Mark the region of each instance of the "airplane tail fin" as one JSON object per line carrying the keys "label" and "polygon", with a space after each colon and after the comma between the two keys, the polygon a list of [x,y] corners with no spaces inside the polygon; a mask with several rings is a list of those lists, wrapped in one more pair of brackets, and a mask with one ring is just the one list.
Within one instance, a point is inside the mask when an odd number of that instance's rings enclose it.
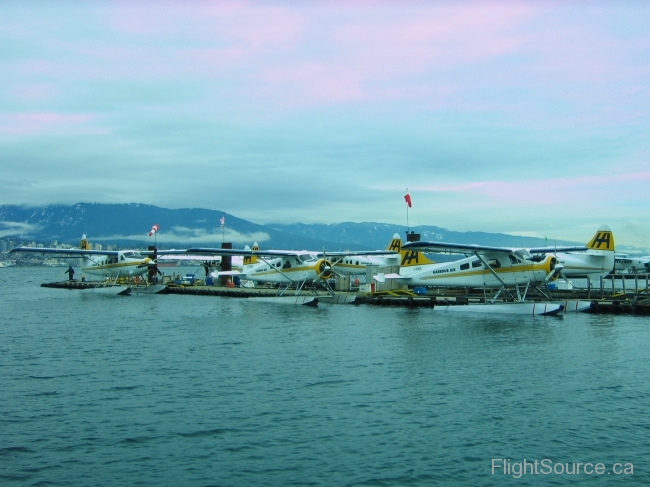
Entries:
{"label": "airplane tail fin", "polygon": [[604,225],[599,228],[594,236],[586,246],[591,250],[602,251],[608,251],[615,252],[615,245],[613,233],[607,225]]}
{"label": "airplane tail fin", "polygon": [[[259,258],[258,257],[253,255],[254,256],[245,256],[243,260],[243,265],[250,265],[255,264],[259,262]],[[248,249],[248,246],[245,247],[246,250],[258,251],[260,250],[259,246],[257,242],[255,242],[252,247],[252,249]]]}
{"label": "airplane tail fin", "polygon": [[83,250],[91,250],[91,244],[89,243],[85,234],[83,234],[80,242],[80,246],[79,248]]}
{"label": "airplane tail fin", "polygon": [[422,252],[411,250],[402,250],[402,241],[400,235],[396,233],[387,248],[387,250],[392,250],[400,253],[401,259],[400,266],[407,267],[428,264],[433,264],[434,262],[427,258]]}

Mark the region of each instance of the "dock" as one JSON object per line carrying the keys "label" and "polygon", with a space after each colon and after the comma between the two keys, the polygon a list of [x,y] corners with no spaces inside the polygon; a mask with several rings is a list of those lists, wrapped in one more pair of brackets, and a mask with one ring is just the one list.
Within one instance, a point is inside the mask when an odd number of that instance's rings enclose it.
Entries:
{"label": "dock", "polygon": [[[435,289],[423,294],[404,290],[383,291],[371,293],[348,291],[337,291],[335,300],[323,292],[317,294],[302,291],[299,295],[319,299],[324,303],[416,308],[429,308],[483,304],[491,300],[491,296],[487,295],[481,290],[453,289]],[[641,290],[620,292],[615,289],[608,293],[603,288],[596,290],[555,291],[551,293],[552,301],[556,302],[582,300],[592,302],[589,312],[600,314],[623,314],[650,315],[650,295],[647,288]],[[222,286],[190,285],[167,285],[157,294],[170,294],[204,296],[215,296],[231,298],[253,298],[260,297],[269,298],[278,296],[278,289],[271,287],[237,288]],[[106,286],[103,281],[76,281],[41,283],[41,287],[75,290],[91,289]],[[540,302],[549,301],[540,293],[531,289],[526,299],[531,302]],[[511,298],[502,296],[495,302],[500,303],[515,302]],[[297,296],[292,289],[283,293],[284,297]]]}

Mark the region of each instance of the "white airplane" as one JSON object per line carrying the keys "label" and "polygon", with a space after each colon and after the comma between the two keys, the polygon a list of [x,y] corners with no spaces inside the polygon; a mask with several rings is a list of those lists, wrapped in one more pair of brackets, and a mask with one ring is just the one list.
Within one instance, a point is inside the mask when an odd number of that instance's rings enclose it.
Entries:
{"label": "white airplane", "polygon": [[[336,273],[344,275],[364,275],[366,272],[366,267],[370,265],[382,267],[397,266],[404,268],[422,265],[433,264],[425,255],[418,251],[412,250],[403,250],[401,237],[396,232],[386,250],[394,252],[393,253],[381,255],[349,255],[341,257],[337,259],[331,259]],[[331,257],[330,252],[326,256]]]}
{"label": "white airplane", "polygon": [[[512,287],[516,289],[518,300],[522,301],[530,285],[546,284],[552,279],[556,279],[569,266],[569,275],[576,271],[582,275],[589,273],[609,273],[613,267],[614,241],[612,232],[606,226],[600,228],[594,237],[586,246],[550,247],[527,249],[520,249],[439,242],[408,242],[402,248],[432,252],[462,253],[469,256],[453,262],[408,268],[396,275],[386,275],[385,278],[393,278],[404,284],[419,286],[493,288],[501,289],[494,299],[506,288]],[[526,286],[522,296],[519,286]],[[552,249],[554,254],[546,256]],[[539,254],[538,258],[532,255]]]}
{"label": "white airplane", "polygon": [[650,270],[650,257],[646,256],[642,257],[634,257],[621,253],[615,253],[615,272],[619,274],[623,273],[634,274],[640,273],[647,274]]}
{"label": "white airplane", "polygon": [[106,250],[92,250],[86,236],[83,235],[78,249],[43,248],[31,247],[19,247],[12,250],[14,252],[47,253],[76,258],[82,258],[81,271],[88,274],[111,278],[140,276],[150,271],[157,272],[155,251],[145,251],[143,256],[141,251],[131,250],[110,251]]}
{"label": "white airplane", "polygon": [[608,226],[602,225],[597,231],[593,238],[583,247],[551,247],[531,248],[527,249],[529,253],[540,256],[551,255],[557,259],[557,265],[562,267],[560,274],[563,278],[576,277],[586,277],[590,279],[596,279],[609,275],[615,267],[615,243],[613,233]]}
{"label": "white airplane", "polygon": [[284,285],[283,293],[291,285],[297,285],[296,294],[300,291],[306,283],[322,284],[331,294],[333,292],[326,281],[334,274],[332,263],[330,259],[358,256],[394,255],[395,251],[367,251],[325,252],[282,250],[262,250],[255,244],[252,249],[244,249],[194,248],[186,250],[187,254],[196,255],[205,254],[227,256],[243,256],[242,270],[221,271],[217,275],[225,275],[238,276],[242,279]]}

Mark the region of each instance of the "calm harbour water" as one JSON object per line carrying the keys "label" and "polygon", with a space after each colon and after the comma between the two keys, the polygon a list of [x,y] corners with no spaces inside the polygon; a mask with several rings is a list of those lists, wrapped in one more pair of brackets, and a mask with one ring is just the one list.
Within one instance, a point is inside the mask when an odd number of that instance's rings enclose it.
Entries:
{"label": "calm harbour water", "polygon": [[[578,482],[636,485],[650,484],[650,368],[649,363],[650,317],[591,315],[583,314],[552,318],[450,315],[426,309],[414,310],[346,305],[311,308],[214,297],[168,295],[116,297],[38,287],[43,282],[65,279],[64,268],[4,268],[0,272],[0,485],[120,486],[125,485],[187,486],[400,485],[563,485]],[[493,475],[490,462],[498,457],[515,462],[549,459],[553,462],[602,462],[610,472],[602,475],[525,475],[518,479],[499,470]],[[613,463],[633,463],[634,475],[613,475]]]}

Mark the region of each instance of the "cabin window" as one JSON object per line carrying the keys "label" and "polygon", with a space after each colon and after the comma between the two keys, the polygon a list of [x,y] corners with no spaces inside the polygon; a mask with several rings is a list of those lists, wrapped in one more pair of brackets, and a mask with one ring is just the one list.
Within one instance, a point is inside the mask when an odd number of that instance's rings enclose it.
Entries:
{"label": "cabin window", "polygon": [[509,259],[511,264],[517,264],[519,262],[517,258],[513,255],[512,254],[508,254]]}
{"label": "cabin window", "polygon": [[488,266],[489,266],[494,269],[500,268],[501,266],[500,262],[496,259],[490,259],[488,262]]}
{"label": "cabin window", "polygon": [[469,263],[465,263],[460,265],[460,270],[465,270],[469,269],[470,265]]}
{"label": "cabin window", "polygon": [[289,261],[285,261],[284,265],[283,266],[284,270],[285,269],[291,268],[291,265]]}
{"label": "cabin window", "polygon": [[121,255],[120,258],[121,261],[124,261],[125,260],[125,256],[123,255]]}
{"label": "cabin window", "polygon": [[476,260],[472,262],[472,266],[473,268],[480,267],[482,266],[482,262],[480,260]]}

